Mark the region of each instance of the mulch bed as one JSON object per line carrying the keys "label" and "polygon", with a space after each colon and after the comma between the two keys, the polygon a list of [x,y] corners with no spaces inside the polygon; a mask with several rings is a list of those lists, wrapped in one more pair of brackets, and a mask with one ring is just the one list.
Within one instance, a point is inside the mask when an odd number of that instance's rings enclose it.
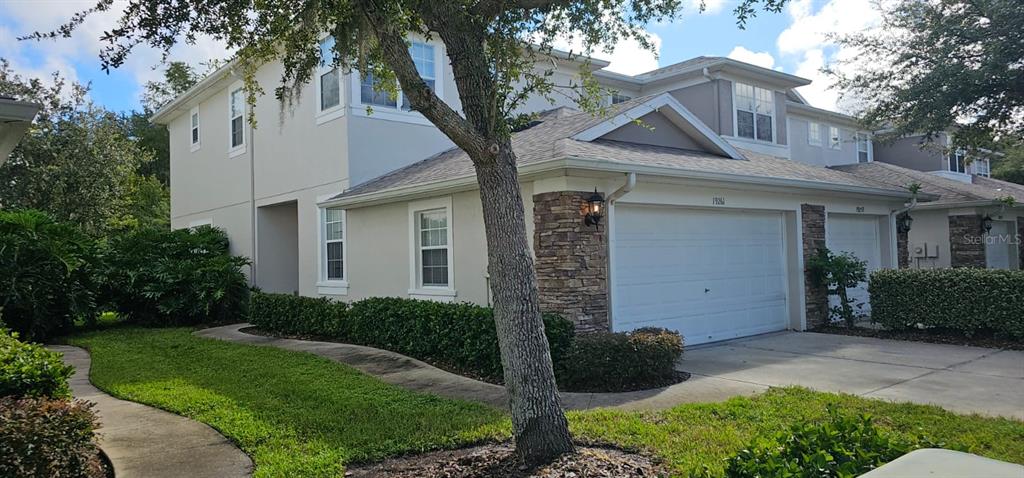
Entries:
{"label": "mulch bed", "polygon": [[826,333],[842,335],[868,337],[886,339],[981,347],[1017,350],[1024,350],[1024,343],[1009,339],[996,337],[990,334],[978,334],[972,337],[964,337],[961,333],[938,329],[897,331],[881,329],[874,329],[861,327],[849,328],[837,325],[826,325],[811,329],[812,332]]}
{"label": "mulch bed", "polygon": [[[600,385],[573,390],[560,390],[564,392],[581,393],[614,393],[651,390],[671,386],[688,380],[691,376],[690,372],[676,371],[674,375],[656,383],[633,384],[625,390],[612,390],[602,389]],[[267,337],[317,341],[353,345],[359,345],[324,336],[295,334],[284,334],[270,331],[254,326],[239,329],[244,333]],[[502,381],[472,373],[449,364],[432,360],[426,360],[417,358],[417,359],[445,371],[480,381],[497,385],[503,385]]]}
{"label": "mulch bed", "polygon": [[380,477],[385,478],[633,478],[666,477],[671,474],[663,467],[650,458],[616,449],[593,447],[578,447],[576,453],[563,456],[551,464],[534,469],[521,469],[512,446],[508,444],[490,444],[465,449],[442,451],[391,459],[378,464],[349,468],[344,476],[355,478]]}

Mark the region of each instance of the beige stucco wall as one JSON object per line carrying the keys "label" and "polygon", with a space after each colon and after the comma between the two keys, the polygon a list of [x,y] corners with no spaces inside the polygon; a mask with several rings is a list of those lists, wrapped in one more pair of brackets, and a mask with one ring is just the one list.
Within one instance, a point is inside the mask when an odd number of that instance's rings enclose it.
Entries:
{"label": "beige stucco wall", "polygon": [[[930,269],[935,268],[946,268],[951,266],[950,251],[948,210],[943,209],[935,210],[916,210],[909,212],[914,220],[909,234],[910,268]],[[931,250],[938,248],[938,258],[918,258],[915,249],[926,246]]]}

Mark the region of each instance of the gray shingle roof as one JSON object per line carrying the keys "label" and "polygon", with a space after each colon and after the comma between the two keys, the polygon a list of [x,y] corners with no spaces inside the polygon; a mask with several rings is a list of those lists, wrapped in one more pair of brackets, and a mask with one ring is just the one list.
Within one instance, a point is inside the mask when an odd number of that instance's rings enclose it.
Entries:
{"label": "gray shingle roof", "polygon": [[973,183],[961,182],[925,172],[913,170],[882,162],[872,162],[831,167],[831,169],[843,171],[859,177],[894,186],[905,187],[910,184],[917,183],[921,185],[921,191],[939,196],[938,200],[928,203],[933,205],[946,204],[953,205],[960,203],[995,200],[1011,196],[1018,202],[1024,203],[1024,186],[988,178],[973,176]]}
{"label": "gray shingle roof", "polygon": [[[614,106],[607,116],[596,116],[566,108],[559,108],[542,113],[536,126],[513,134],[512,143],[520,166],[558,159],[581,158],[611,163],[675,169],[682,172],[711,173],[760,178],[801,181],[904,192],[904,188],[844,172],[742,150],[745,159],[739,160],[704,152],[643,144],[604,140],[584,141],[574,140],[573,136],[650,99],[654,95],[631,100]],[[353,187],[332,199],[350,197],[448,180],[473,177],[474,169],[468,155],[458,148],[454,148]]]}

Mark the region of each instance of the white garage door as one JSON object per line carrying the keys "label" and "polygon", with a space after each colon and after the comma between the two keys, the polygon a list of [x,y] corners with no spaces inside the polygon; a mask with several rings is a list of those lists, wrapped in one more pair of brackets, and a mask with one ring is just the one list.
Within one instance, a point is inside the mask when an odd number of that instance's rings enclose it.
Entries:
{"label": "white garage door", "polygon": [[648,326],[661,327],[682,332],[687,344],[696,344],[786,329],[787,323],[785,255],[783,245],[783,221],[781,213],[708,211],[646,206],[616,205],[613,283],[613,327],[617,332]]}
{"label": "white garage door", "polygon": [[1011,241],[1012,236],[1010,233],[1013,223],[1005,221],[992,221],[992,228],[985,237],[986,253],[986,266],[990,269],[1011,269],[1011,248],[1015,246],[1015,242]]}
{"label": "white garage door", "polygon": [[[872,272],[881,268],[881,244],[879,230],[879,221],[877,217],[873,216],[834,214],[829,214],[827,221],[827,247],[834,253],[847,252],[852,254],[859,259],[867,262],[868,276]],[[863,304],[862,312],[867,314],[870,310],[867,282],[863,282],[857,287],[848,291],[849,296],[854,302]],[[829,301],[832,306],[838,305],[837,297],[832,296]]]}

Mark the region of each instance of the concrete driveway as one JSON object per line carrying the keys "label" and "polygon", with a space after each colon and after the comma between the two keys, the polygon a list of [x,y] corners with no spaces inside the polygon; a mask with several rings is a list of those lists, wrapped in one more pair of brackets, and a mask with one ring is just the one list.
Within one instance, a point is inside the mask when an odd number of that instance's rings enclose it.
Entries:
{"label": "concrete driveway", "polygon": [[737,382],[755,387],[798,385],[822,391],[843,392],[867,397],[938,405],[951,411],[1010,417],[1024,420],[1024,352],[1016,351],[866,338],[814,333],[782,332],[686,349],[681,368],[696,375]]}

